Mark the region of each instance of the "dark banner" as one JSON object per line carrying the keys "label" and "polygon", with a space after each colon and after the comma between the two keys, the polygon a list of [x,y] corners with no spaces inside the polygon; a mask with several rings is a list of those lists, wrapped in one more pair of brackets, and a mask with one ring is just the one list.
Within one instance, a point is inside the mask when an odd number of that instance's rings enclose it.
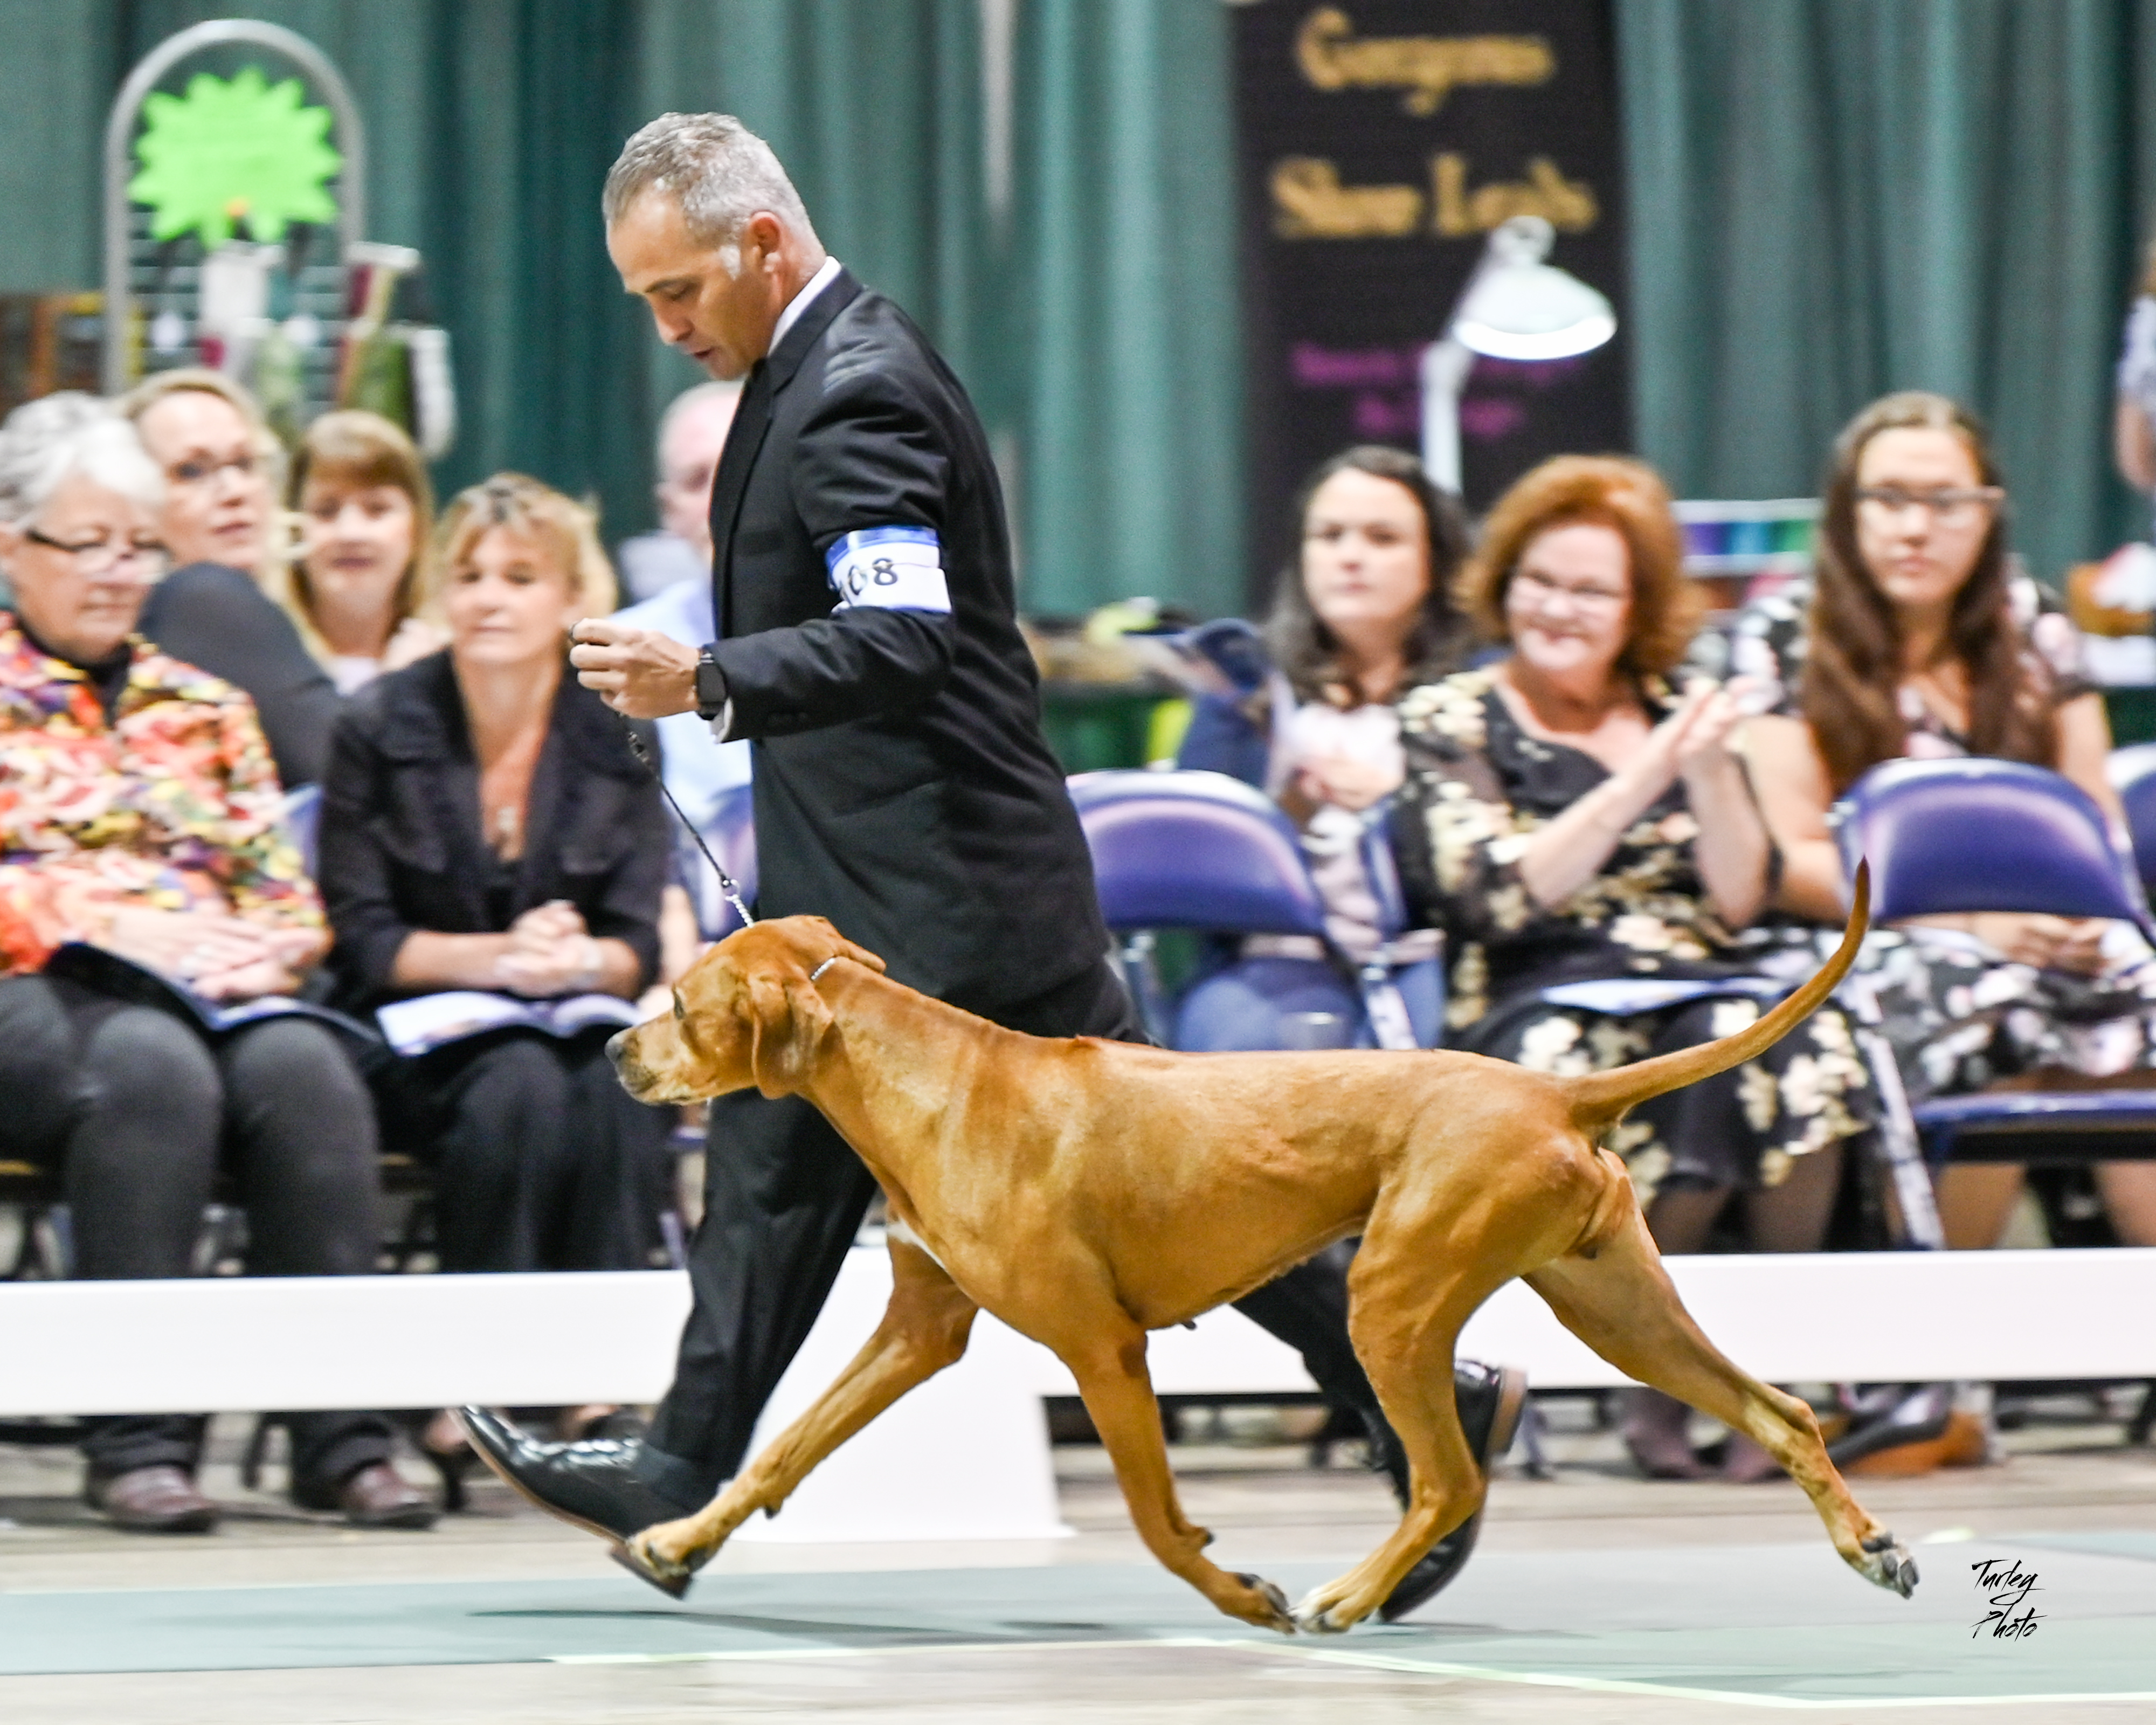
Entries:
{"label": "dark banner", "polygon": [[1460,410],[1465,495],[1480,511],[1518,474],[1554,452],[1619,450],[1629,445],[1624,233],[1611,18],[1604,0],[1251,0],[1235,13],[1255,596],[1265,594],[1288,546],[1290,501],[1304,475],[1326,457],[1358,441],[1419,447],[1420,351],[1438,337],[1494,226],[1518,213],[1547,217],[1558,235],[1549,260],[1601,290],[1618,308],[1617,338],[1591,354],[1542,363],[1476,360]]}

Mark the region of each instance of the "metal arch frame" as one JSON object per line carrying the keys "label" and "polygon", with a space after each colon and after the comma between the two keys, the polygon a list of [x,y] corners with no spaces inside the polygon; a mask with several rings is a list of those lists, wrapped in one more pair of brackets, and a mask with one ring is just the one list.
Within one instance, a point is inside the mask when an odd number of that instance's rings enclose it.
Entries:
{"label": "metal arch frame", "polygon": [[290,59],[326,98],[335,118],[342,164],[339,171],[339,234],[345,252],[365,235],[366,156],[363,124],[350,88],[327,55],[312,42],[288,28],[250,18],[208,20],[178,33],[158,45],[131,73],[116,96],[107,121],[104,153],[104,305],[101,367],[102,387],[107,394],[117,394],[126,388],[126,336],[131,325],[131,299],[128,285],[128,166],[133,128],[144,100],[174,64],[192,54],[214,46],[240,43],[267,49]]}

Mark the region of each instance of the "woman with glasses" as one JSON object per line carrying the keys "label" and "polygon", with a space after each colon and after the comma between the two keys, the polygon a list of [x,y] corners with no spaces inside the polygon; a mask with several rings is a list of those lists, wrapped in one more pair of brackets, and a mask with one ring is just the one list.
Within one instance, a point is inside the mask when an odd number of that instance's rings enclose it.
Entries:
{"label": "woman with glasses", "polygon": [[[0,551],[15,608],[0,614],[0,1156],[58,1171],[71,1210],[74,1273],[87,1279],[191,1276],[204,1212],[220,1168],[236,1181],[249,1219],[249,1270],[275,1276],[368,1272],[377,1244],[376,1137],[366,1091],[336,1033],[313,1019],[273,1014],[214,1032],[163,993],[158,978],[212,1004],[289,996],[328,944],[320,901],[278,826],[280,790],[246,696],[141,640],[135,624],[167,556],[157,531],[164,481],[126,422],[88,397],[63,394],[22,407],[0,429]],[[193,1483],[204,1422],[187,1415],[99,1419],[86,1441],[89,1501],[120,1527],[145,1532],[206,1531],[219,1513]],[[424,1527],[434,1512],[388,1466],[392,1433],[378,1414],[292,1414],[294,1497],[367,1526]]]}
{"label": "woman with glasses", "polygon": [[[1831,803],[1871,766],[1903,757],[1991,756],[2050,768],[2070,778],[2116,819],[2118,807],[2104,774],[2111,735],[2100,695],[2080,671],[2077,634],[2052,598],[2021,572],[2007,547],[2005,488],[1981,429],[1966,411],[1941,396],[1912,392],[1888,396],[1860,413],[1835,442],[1806,606],[1785,599],[1753,608],[1732,629],[1732,663],[1770,682],[1777,712],[1753,721],[1748,740],[1767,819],[1785,860],[1779,901],[1797,916],[1838,925],[1841,916],[1841,865],[1826,824]],[[1878,975],[1887,1032],[1912,1101],[2014,1084],[2118,1077],[2156,1065],[2156,992],[2143,944],[2123,926],[2015,912],[1941,917],[1874,934],[1860,963]],[[2018,1166],[1962,1166],[1948,1168],[1939,1183],[1940,1209],[1950,1246],[1994,1245],[2021,1191]],[[2156,1245],[2156,1163],[2102,1164],[2097,1176],[2115,1229],[2128,1244]]]}
{"label": "woman with glasses", "polygon": [[[1738,974],[1732,940],[1768,904],[1778,862],[1742,763],[1729,747],[1744,691],[1702,682],[1676,694],[1666,680],[1685,655],[1698,613],[1666,491],[1652,470],[1633,460],[1563,456],[1527,473],[1493,507],[1465,593],[1484,629],[1509,648],[1502,660],[1411,693],[1400,709],[1409,768],[1393,829],[1411,908],[1447,935],[1451,1045],[1560,1076],[1600,1070],[1731,1034],[1758,1014],[1743,997],[1611,1016],[1545,1001],[1541,993],[1556,984],[1622,979],[1714,980]],[[1641,1106],[1608,1141],[1625,1162],[1661,1250],[1697,1252],[1738,1192],[1743,1226],[1754,1250],[1800,1252],[1820,1245],[1838,1185],[1841,1144],[1871,1117],[1870,1095],[1845,1022],[1828,1009],[1753,1062]],[[1656,1392],[1630,1392],[1625,1437],[1642,1469],[1661,1478],[1698,1476],[1683,1405]],[[1775,1471],[1766,1453],[1738,1434],[1724,1454],[1727,1476],[1758,1479]]]}
{"label": "woman with glasses", "polygon": [[151,593],[140,619],[142,632],[171,654],[226,680],[251,696],[281,780],[287,788],[321,779],[339,702],[331,679],[310,655],[293,623],[264,589],[280,577],[284,535],[278,504],[283,470],[283,452],[245,390],[216,372],[186,367],[154,374],[118,403],[166,479],[158,534],[171,551],[174,568]]}

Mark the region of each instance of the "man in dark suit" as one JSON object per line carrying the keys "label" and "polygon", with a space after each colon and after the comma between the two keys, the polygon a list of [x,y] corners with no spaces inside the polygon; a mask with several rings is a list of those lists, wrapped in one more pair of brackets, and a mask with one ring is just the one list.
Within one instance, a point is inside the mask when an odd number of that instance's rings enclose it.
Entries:
{"label": "man in dark suit", "polygon": [[[824,915],[910,986],[1023,1032],[1143,1039],[1108,954],[1083,834],[1040,726],[1037,675],[1018,625],[1001,490],[983,430],[961,384],[905,314],[828,258],[770,149],[729,116],[668,115],[629,141],[603,196],[609,251],[629,290],[647,301],[663,337],[719,377],[747,377],[712,491],[717,640],[697,653],[657,634],[597,619],[578,625],[572,662],[621,713],[646,718],[696,710],[725,738],[752,738],[762,915]],[[701,1504],[739,1467],[761,1409],[820,1311],[875,1189],[865,1168],[811,1105],[747,1092],[713,1105],[706,1215],[690,1254],[695,1297],[672,1389],[641,1442],[540,1445],[490,1414],[467,1414],[475,1440],[497,1471],[544,1507],[618,1537]],[[1363,1414],[1402,1486],[1397,1449],[1347,1338],[1342,1271],[1327,1260],[1300,1267],[1240,1305],[1301,1352],[1329,1396]],[[1458,1378],[1463,1421],[1479,1456],[1501,1435],[1518,1386],[1471,1364]],[[1424,1560],[1388,1605],[1397,1613],[1437,1590],[1465,1559],[1472,1524]]]}

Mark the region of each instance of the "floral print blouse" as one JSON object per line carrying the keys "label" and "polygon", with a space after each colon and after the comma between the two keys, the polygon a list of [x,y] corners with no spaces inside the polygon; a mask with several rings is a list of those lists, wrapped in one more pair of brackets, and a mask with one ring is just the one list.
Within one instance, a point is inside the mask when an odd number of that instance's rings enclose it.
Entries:
{"label": "floral print blouse", "polygon": [[326,932],[321,905],[296,852],[277,824],[282,792],[249,697],[228,684],[166,655],[138,637],[111,721],[85,672],[36,648],[10,614],[0,610],[0,975],[37,970],[60,944],[99,939],[115,910],[126,906],[220,911],[280,927]]}
{"label": "floral print blouse", "polygon": [[[1519,875],[1519,860],[1540,828],[1608,777],[1607,769],[1582,751],[1529,736],[1504,705],[1490,669],[1465,671],[1413,691],[1399,706],[1409,775],[1395,805],[1394,839],[1414,920],[1444,929],[1450,957],[1447,1024],[1456,1030],[1481,1019],[1495,1001],[1565,981],[1635,975],[1698,976],[1702,963],[1723,957],[1732,936],[1714,913],[1693,855],[1698,829],[1680,780],[1630,826],[1601,870],[1558,906],[1536,904]],[[1650,724],[1665,717],[1670,693],[1658,680],[1643,691]]]}

